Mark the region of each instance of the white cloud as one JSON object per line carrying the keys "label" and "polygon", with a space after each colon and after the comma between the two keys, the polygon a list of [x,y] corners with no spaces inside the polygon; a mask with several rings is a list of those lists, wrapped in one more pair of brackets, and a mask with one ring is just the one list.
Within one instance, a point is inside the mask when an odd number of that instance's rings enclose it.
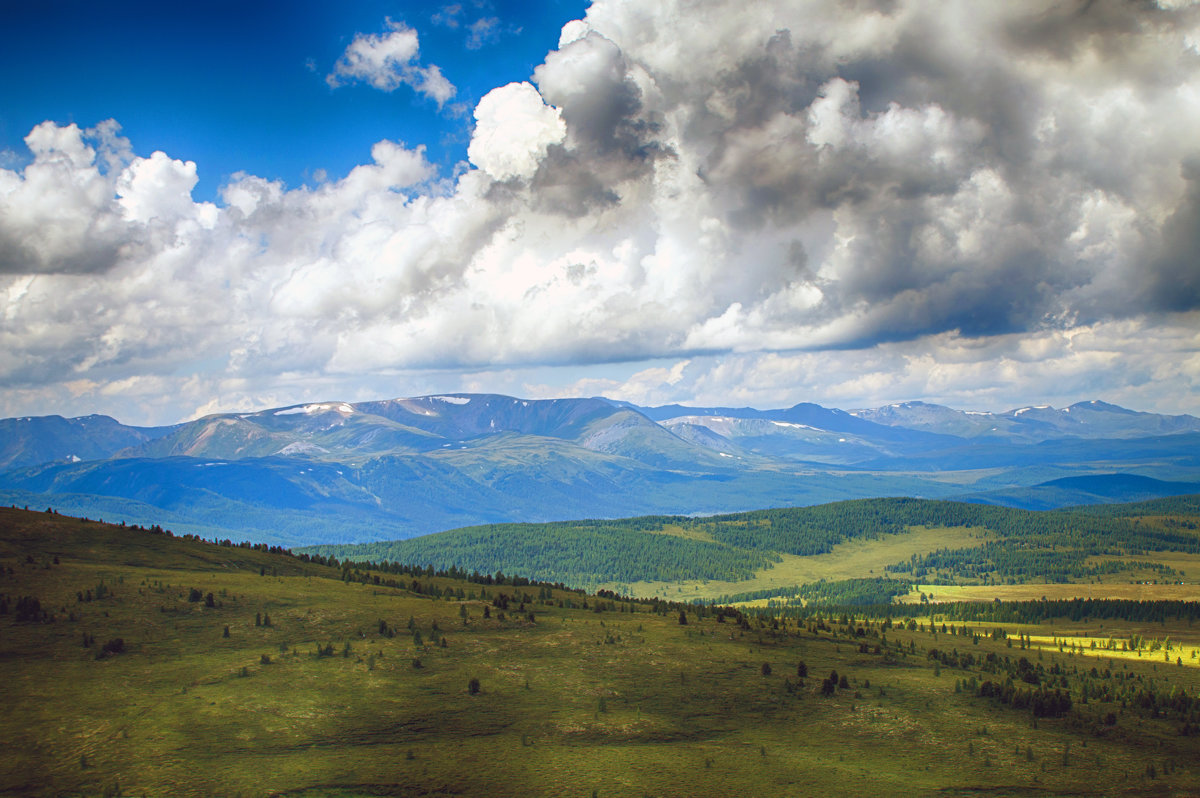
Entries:
{"label": "white cloud", "polygon": [[143,224],[159,223],[170,224],[189,218],[204,227],[211,228],[216,222],[217,208],[211,203],[194,203],[191,193],[198,180],[195,162],[172,159],[161,151],[156,151],[148,158],[134,158],[117,177],[115,189],[118,203],[126,219]]}
{"label": "white cloud", "polygon": [[499,34],[500,20],[495,17],[479,18],[468,26],[468,37],[465,45],[468,50],[477,50],[488,44],[493,43],[499,40]]}
{"label": "white cloud", "polygon": [[454,29],[460,27],[463,14],[463,8],[461,4],[452,4],[443,7],[431,17],[434,24],[441,25]]}
{"label": "white cloud", "polygon": [[[302,401],[464,389],[605,392],[639,401],[782,404],[808,399],[846,406],[916,397],[986,408],[1097,397],[1149,408],[1195,411],[1200,187],[1191,132],[1200,127],[1200,75],[1192,45],[1200,29],[1197,9],[1096,4],[1077,19],[1011,4],[948,3],[937,15],[919,2],[852,10],[840,2],[711,3],[702,19],[682,4],[596,0],[527,82],[497,87],[477,104],[468,165],[441,180],[419,147],[384,140],[345,178],[294,189],[248,174],[235,175],[222,190],[220,206],[193,201],[198,165],[158,152],[140,157],[109,123],[90,130],[44,122],[26,140],[32,158],[0,169],[0,375],[9,412],[83,404],[118,385],[154,419],[189,413],[216,397],[232,406],[258,406],[256,396]],[[445,103],[453,91],[435,67],[421,65],[416,32],[392,22],[385,34],[356,36],[329,78],[332,86],[360,80],[387,91],[404,83]]]}
{"label": "white cloud", "polygon": [[386,22],[387,34],[357,34],[336,63],[332,72],[326,76],[326,81],[332,89],[355,82],[365,82],[380,90],[390,92],[404,85],[435,100],[440,108],[456,94],[456,88],[446,79],[437,65],[421,66],[419,62],[419,42],[417,32],[403,23],[394,21],[389,18]]}
{"label": "white cloud", "polygon": [[108,126],[85,131],[74,124],[61,127],[47,121],[35,127],[24,140],[34,159],[20,171],[0,169],[0,273],[90,272],[107,270],[134,247],[140,229],[125,222],[113,197],[112,168],[107,175],[100,170],[101,163],[120,160],[110,148],[102,150],[98,164],[97,151],[86,139],[97,141],[102,145],[114,143]]}
{"label": "white cloud", "polygon": [[[744,404],[759,407],[784,407],[806,400],[843,408],[873,407],[900,400],[921,399],[961,408],[999,411],[1035,402],[1063,406],[1086,399],[1100,398],[1134,408],[1155,408],[1167,413],[1196,413],[1195,397],[1200,389],[1200,314],[1192,314],[1165,328],[1143,321],[1108,322],[1062,331],[1047,330],[1033,335],[1006,335],[980,341],[949,333],[911,341],[882,344],[854,351],[751,353],[691,359],[686,366],[686,379],[669,385],[659,382],[656,392],[645,391],[641,372],[623,380],[608,380],[607,392],[635,401],[644,395],[655,403],[678,402],[703,405]],[[1154,340],[1148,347],[1144,335]]]}
{"label": "white cloud", "polygon": [[474,111],[476,124],[468,152],[470,160],[494,179],[502,181],[514,178],[528,179],[533,176],[548,147],[562,142],[565,137],[566,128],[557,109],[546,105],[537,90],[528,82],[509,84],[491,91],[480,100]]}

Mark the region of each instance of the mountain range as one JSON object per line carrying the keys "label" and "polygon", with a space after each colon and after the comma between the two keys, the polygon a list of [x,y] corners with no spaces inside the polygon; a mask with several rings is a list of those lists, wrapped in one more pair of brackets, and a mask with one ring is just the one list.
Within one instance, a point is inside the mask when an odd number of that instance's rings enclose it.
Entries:
{"label": "mountain range", "polygon": [[167,427],[133,427],[104,416],[0,419],[0,503],[53,507],[74,513],[141,524],[155,523],[204,535],[291,545],[397,539],[470,524],[617,517],[648,514],[702,515],[878,496],[946,498],[1040,509],[1085,503],[1139,500],[1200,491],[1200,417],[1137,412],[1095,400],[1064,408],[1024,407],[1001,413],[965,411],[918,401],[847,411],[805,403],[782,409],[668,406],[646,407],[600,398],[529,400],[495,395],[455,394],[356,403],[320,402],[253,412],[218,414]]}

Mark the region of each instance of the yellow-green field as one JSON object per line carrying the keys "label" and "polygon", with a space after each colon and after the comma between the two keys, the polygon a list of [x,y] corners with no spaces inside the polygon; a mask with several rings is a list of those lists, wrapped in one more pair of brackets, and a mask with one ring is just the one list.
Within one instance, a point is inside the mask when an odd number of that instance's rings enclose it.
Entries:
{"label": "yellow-green field", "polygon": [[[0,668],[4,713],[0,731],[0,795],[302,796],[534,796],[1087,795],[1200,794],[1200,736],[1181,736],[1178,722],[1114,703],[1081,705],[1064,717],[1039,718],[961,689],[965,681],[993,678],[983,659],[1029,655],[1047,668],[1114,667],[1162,690],[1197,694],[1200,669],[1168,665],[1152,656],[1125,658],[1057,647],[1053,641],[1077,634],[1106,639],[1125,624],[1026,625],[1039,650],[1024,651],[977,623],[969,636],[856,624],[716,616],[676,607],[421,576],[359,575],[248,549],[229,548],[33,513],[0,510]],[[35,596],[54,618],[17,622],[15,604],[21,596]],[[976,655],[972,668],[939,667],[928,652],[953,649]],[[1194,651],[1200,644],[1185,623],[1152,628]],[[823,695],[822,682],[834,669],[847,683]],[[106,641],[123,638],[123,652],[97,657]]]}
{"label": "yellow-green field", "polygon": [[[786,588],[811,582],[883,575],[885,566],[908,559],[912,554],[929,552],[941,548],[966,548],[982,545],[989,533],[985,529],[966,527],[942,528],[912,527],[906,533],[884,536],[874,540],[854,539],[835,545],[830,553],[804,557],[787,554],[780,555],[782,561],[769,568],[757,571],[752,579],[744,581],[694,580],[677,583],[655,582],[637,582],[630,584],[609,583],[600,587],[638,596],[658,596],[674,601],[714,600],[722,596],[765,589]],[[686,530],[687,536],[699,539],[712,539],[700,531]]]}
{"label": "yellow-green field", "polygon": [[1152,583],[1104,582],[1043,584],[1035,583],[1008,585],[941,585],[927,584],[919,585],[908,594],[897,599],[902,603],[920,602],[923,593],[930,601],[940,603],[962,601],[984,602],[997,600],[1004,601],[1026,601],[1043,599],[1126,599],[1143,601],[1158,600],[1200,601],[1200,584]]}
{"label": "yellow-green field", "polygon": [[[1138,559],[1146,559],[1170,567],[1180,573],[1171,579],[1178,581],[1200,582],[1200,554],[1166,551],[1168,552],[1155,552],[1153,555]],[[1134,570],[1105,581],[1168,581],[1161,575],[1148,570],[1139,571]],[[1098,556],[1087,559],[1089,564],[1093,564],[1112,561],[1117,558]]]}
{"label": "yellow-green field", "polygon": [[1156,639],[1136,648],[1131,646],[1128,636],[1131,630],[1117,626],[1110,626],[1110,634],[1094,634],[1085,629],[1073,629],[1060,635],[1040,633],[1027,634],[1033,650],[1069,652],[1085,657],[1097,657],[1106,660],[1137,660],[1171,666],[1194,668],[1200,667],[1200,638],[1189,634],[1185,638],[1165,642]]}

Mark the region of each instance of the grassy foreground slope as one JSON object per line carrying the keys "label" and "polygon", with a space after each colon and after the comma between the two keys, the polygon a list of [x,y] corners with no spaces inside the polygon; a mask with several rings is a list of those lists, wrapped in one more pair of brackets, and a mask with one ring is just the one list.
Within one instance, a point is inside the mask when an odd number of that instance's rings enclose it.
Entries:
{"label": "grassy foreground slope", "polygon": [[810,507],[768,510],[708,517],[656,516],[610,521],[578,521],[469,527],[407,540],[349,546],[316,546],[302,550],[362,562],[412,562],[484,572],[495,570],[585,587],[611,589],[626,594],[686,600],[736,601],[823,580],[887,577],[915,584],[951,585],[1086,584],[1098,582],[1168,581],[1200,583],[1200,499],[1183,496],[1154,503],[1107,507],[1102,511],[1033,511],[967,503],[900,498],[854,500]]}
{"label": "grassy foreground slope", "polygon": [[[1200,679],[1194,656],[1200,641],[1180,615],[1150,623],[1057,621],[1002,629],[959,621],[951,633],[929,624],[937,619],[774,618],[591,595],[540,585],[482,583],[413,571],[371,574],[255,549],[225,546],[40,513],[0,509],[0,685],[4,685],[5,722],[0,725],[0,795],[547,796],[754,796],[965,794],[1195,794],[1200,788],[1199,751],[1182,698],[1195,698]],[[1169,634],[1178,665],[1129,651],[1125,659],[1062,641],[1067,633],[1146,638]],[[1015,706],[990,692],[1021,654],[1037,706]],[[1146,707],[1132,700],[1147,691],[1174,704]]]}

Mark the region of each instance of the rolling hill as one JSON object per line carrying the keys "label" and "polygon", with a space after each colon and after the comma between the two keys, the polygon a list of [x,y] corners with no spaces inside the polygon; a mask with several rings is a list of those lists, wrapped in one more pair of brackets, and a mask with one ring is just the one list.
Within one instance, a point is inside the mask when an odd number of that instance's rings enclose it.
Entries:
{"label": "rolling hill", "polygon": [[0,793],[5,795],[282,796],[597,796],[862,795],[986,794],[1003,795],[1195,795],[1200,785],[1195,763],[1199,641],[1192,627],[1200,604],[1175,601],[1038,601],[831,607],[832,593],[809,592],[810,605],[740,610],[590,593],[499,575],[472,575],[410,566],[374,570],[258,546],[223,544],[46,513],[0,508],[0,680],[5,686],[5,722],[0,725]]}
{"label": "rolling hill", "polygon": [[959,498],[968,501],[1037,510],[1061,508],[1070,506],[1114,503],[1123,504],[1200,492],[1200,482],[1170,482],[1134,474],[1117,473],[1064,477],[1024,488],[1012,488],[965,495]]}
{"label": "rolling hill", "polygon": [[[816,581],[889,580],[890,595],[908,592],[911,584],[1037,584],[1177,578],[1200,582],[1200,534],[1194,532],[1200,513],[1187,511],[1177,523],[1145,523],[1143,504],[1111,505],[1105,514],[1060,510],[1042,512],[971,503],[908,499],[862,499],[808,507],[768,510],[708,517],[654,516],[627,519],[474,526],[405,540],[354,545],[316,546],[300,550],[357,562],[401,562],[485,572],[489,569],[591,589],[602,587],[633,595],[728,601],[741,597],[771,598]],[[1188,508],[1188,499],[1168,499],[1163,506]]]}

